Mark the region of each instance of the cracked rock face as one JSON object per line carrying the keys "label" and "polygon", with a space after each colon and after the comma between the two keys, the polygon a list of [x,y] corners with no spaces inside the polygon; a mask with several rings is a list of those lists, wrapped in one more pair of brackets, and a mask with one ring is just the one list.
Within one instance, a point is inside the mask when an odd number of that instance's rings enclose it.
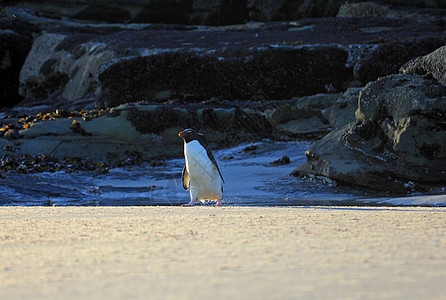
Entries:
{"label": "cracked rock face", "polygon": [[307,161],[293,172],[294,175],[312,174],[326,176],[341,182],[379,190],[401,193],[414,189],[443,184],[446,180],[446,88],[434,80],[426,79],[416,75],[391,75],[370,83],[360,93],[356,115],[356,122],[334,131],[312,145],[307,152]]}
{"label": "cracked rock face", "polygon": [[67,50],[62,47],[67,36],[63,34],[51,33],[45,33],[36,39],[20,73],[20,87],[19,92],[25,99],[29,99],[36,102],[42,101],[51,102],[55,102],[59,99],[63,99],[70,102],[94,96],[95,91],[93,79],[100,66],[111,59],[115,58],[116,54],[109,49],[106,49],[104,44],[93,42],[86,42]]}

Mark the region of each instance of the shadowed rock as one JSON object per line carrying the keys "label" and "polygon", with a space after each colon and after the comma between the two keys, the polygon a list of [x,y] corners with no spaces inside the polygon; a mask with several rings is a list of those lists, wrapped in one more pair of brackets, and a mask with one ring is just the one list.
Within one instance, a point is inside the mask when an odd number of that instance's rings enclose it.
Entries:
{"label": "shadowed rock", "polygon": [[291,174],[298,175],[312,174],[325,176],[346,184],[350,184],[380,190],[395,192],[405,192],[427,185],[444,184],[446,180],[446,124],[445,120],[446,110],[446,89],[436,81],[424,79],[419,76],[401,75],[391,75],[370,83],[361,91],[356,114],[356,122],[334,131],[312,145],[306,153],[308,160]]}
{"label": "shadowed rock", "polygon": [[356,65],[354,71],[354,77],[364,83],[378,79],[379,77],[399,73],[399,69],[407,62],[414,59],[418,56],[427,54],[444,45],[446,39],[435,37],[424,37],[415,40],[407,41],[399,41],[377,45],[361,59],[359,61]]}
{"label": "shadowed rock", "polygon": [[18,20],[0,20],[0,86],[2,95],[1,106],[12,106],[19,103],[23,98],[18,94],[19,82],[19,74],[28,53],[31,49],[32,43],[33,42],[32,33],[38,31],[38,28],[29,23]]}

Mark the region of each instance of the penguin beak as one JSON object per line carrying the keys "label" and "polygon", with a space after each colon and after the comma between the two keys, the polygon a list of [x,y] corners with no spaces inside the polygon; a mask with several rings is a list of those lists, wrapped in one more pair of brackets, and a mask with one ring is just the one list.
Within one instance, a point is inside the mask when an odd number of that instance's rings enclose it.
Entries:
{"label": "penguin beak", "polygon": [[177,135],[180,137],[184,137],[185,135],[184,131],[181,132]]}

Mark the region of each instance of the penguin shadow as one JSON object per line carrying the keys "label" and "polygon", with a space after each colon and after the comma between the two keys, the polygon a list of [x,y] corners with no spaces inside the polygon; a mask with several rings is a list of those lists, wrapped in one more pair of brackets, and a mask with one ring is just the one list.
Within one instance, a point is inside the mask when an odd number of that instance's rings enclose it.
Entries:
{"label": "penguin shadow", "polygon": [[185,204],[189,202],[189,194],[183,188],[181,181],[181,172],[177,174],[171,174],[167,180],[166,180],[164,185],[162,198],[165,205],[170,206],[176,206]]}
{"label": "penguin shadow", "polygon": [[[161,197],[164,205],[169,206],[184,206],[190,202],[190,193],[184,189],[181,180],[181,173],[176,174],[171,174],[165,182],[164,186],[161,190],[163,191]],[[206,200],[198,200],[196,205],[211,205],[216,201]],[[204,187],[199,185],[190,186],[189,189],[194,189],[198,194],[201,189],[204,189]],[[205,168],[200,168],[203,176],[211,176],[211,174],[207,172]],[[225,202],[223,199],[223,205]]]}

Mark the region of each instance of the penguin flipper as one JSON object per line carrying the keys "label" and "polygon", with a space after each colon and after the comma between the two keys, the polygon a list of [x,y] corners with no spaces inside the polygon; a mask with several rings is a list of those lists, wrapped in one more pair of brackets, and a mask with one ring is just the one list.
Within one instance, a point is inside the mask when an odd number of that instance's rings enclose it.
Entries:
{"label": "penguin flipper", "polygon": [[189,188],[189,182],[190,180],[189,175],[187,171],[186,166],[184,166],[182,173],[182,182],[183,188],[187,191]]}
{"label": "penguin flipper", "polygon": [[207,149],[206,148],[207,154],[209,158],[216,168],[223,182],[224,184],[225,182],[222,175],[218,165],[215,159],[215,158],[212,153],[209,149]]}

